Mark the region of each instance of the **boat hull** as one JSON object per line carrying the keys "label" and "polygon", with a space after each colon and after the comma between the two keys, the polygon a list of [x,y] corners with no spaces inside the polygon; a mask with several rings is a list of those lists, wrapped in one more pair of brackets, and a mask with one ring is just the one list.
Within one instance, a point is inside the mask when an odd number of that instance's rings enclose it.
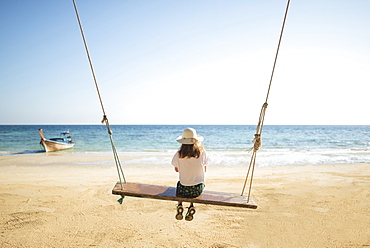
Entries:
{"label": "boat hull", "polygon": [[70,149],[74,147],[74,143],[66,143],[58,142],[46,139],[42,139],[40,142],[41,144],[44,148],[46,152],[48,152],[60,150]]}

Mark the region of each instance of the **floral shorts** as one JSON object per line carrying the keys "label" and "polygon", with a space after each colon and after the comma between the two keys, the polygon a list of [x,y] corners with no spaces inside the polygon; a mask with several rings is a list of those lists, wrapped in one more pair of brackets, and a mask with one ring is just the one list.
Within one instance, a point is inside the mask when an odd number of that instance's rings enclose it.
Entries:
{"label": "floral shorts", "polygon": [[189,197],[189,198],[196,197],[200,196],[202,193],[205,186],[205,184],[203,183],[191,186],[185,186],[178,182],[177,184],[177,188],[176,193],[178,196]]}

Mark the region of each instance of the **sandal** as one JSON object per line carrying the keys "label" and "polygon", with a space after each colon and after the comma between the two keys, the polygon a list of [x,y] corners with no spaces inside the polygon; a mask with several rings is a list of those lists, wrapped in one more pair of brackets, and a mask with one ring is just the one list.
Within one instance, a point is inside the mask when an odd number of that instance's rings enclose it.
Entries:
{"label": "sandal", "polygon": [[193,220],[193,215],[194,215],[196,211],[194,207],[190,207],[189,206],[188,211],[185,218],[186,221],[190,221]]}
{"label": "sandal", "polygon": [[177,205],[177,213],[175,217],[177,220],[182,220],[183,218],[183,214],[182,216],[183,210],[184,210],[182,205]]}

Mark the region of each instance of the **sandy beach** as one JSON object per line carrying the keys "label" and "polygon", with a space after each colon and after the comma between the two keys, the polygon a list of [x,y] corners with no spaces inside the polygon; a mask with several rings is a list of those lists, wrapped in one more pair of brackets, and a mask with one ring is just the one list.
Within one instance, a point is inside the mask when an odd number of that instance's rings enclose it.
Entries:
{"label": "sandy beach", "polygon": [[[99,165],[100,162],[112,160],[111,156],[86,156],[50,154],[0,156],[0,241],[1,247],[370,247],[370,163],[331,165],[281,166],[256,168],[252,197],[258,205],[257,210],[197,204],[197,212],[193,221],[176,221],[175,216],[176,202],[126,197],[121,206],[117,201],[119,197],[110,193],[118,178],[115,166]],[[240,193],[246,172],[244,167],[210,167],[207,172],[206,189],[236,193]],[[123,168],[128,181],[174,186],[177,180],[177,175],[169,165],[152,168],[138,167]]]}

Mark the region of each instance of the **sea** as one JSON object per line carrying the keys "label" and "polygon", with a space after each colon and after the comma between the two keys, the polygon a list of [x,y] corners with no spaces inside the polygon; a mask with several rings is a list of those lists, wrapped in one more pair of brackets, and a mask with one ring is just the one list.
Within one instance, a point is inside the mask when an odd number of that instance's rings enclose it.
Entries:
{"label": "sea", "polygon": [[[224,166],[235,166],[248,165],[252,153],[248,151],[253,145],[252,141],[257,127],[252,125],[111,125],[113,139],[118,155],[127,158],[121,163],[133,165],[148,166],[153,164],[167,166],[171,158],[180,145],[174,140],[181,134],[183,129],[190,127],[195,128],[199,134],[205,137],[203,143],[204,147],[209,154],[213,165]],[[370,163],[370,125],[264,125],[262,136],[262,146],[258,152],[256,163],[258,167],[287,165],[303,165]],[[91,156],[112,154],[112,148],[109,135],[105,125],[0,125],[0,156],[27,155],[33,154],[37,156],[45,153],[40,143],[38,129],[42,129],[46,138],[60,137],[61,131],[69,131],[75,143],[74,149],[54,152],[60,154]]]}

